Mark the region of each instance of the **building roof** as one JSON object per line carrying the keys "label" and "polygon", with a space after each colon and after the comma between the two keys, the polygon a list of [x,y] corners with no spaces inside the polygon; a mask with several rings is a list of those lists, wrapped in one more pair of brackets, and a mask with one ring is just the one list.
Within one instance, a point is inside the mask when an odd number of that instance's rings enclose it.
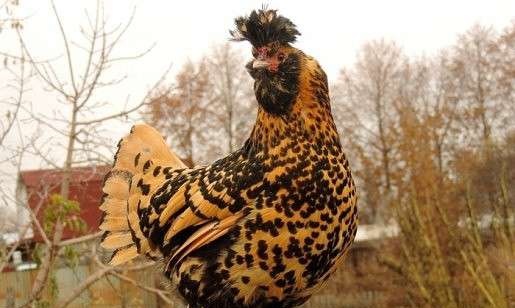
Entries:
{"label": "building roof", "polygon": [[[42,185],[51,186],[60,184],[63,175],[63,171],[59,169],[39,169],[37,170],[28,170],[20,172],[20,179],[22,184],[27,187],[37,187]],[[109,166],[92,166],[90,167],[77,167],[72,169],[71,179],[71,183],[81,183],[95,181],[102,181],[104,176],[110,168]]]}

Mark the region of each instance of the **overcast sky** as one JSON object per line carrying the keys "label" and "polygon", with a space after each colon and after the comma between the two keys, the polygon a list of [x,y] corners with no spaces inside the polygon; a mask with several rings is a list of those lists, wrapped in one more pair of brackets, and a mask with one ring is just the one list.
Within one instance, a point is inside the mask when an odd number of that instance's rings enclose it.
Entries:
{"label": "overcast sky", "polygon": [[[210,45],[227,41],[228,30],[233,27],[233,18],[248,13],[253,9],[259,8],[265,3],[271,8],[276,8],[295,23],[302,34],[296,45],[317,58],[328,73],[330,79],[334,79],[342,65],[352,63],[359,47],[366,41],[383,37],[397,41],[410,56],[431,53],[454,42],[458,34],[465,31],[477,22],[500,29],[506,27],[515,17],[515,0],[492,0],[414,1],[410,0],[312,1],[162,1],[112,0],[105,2],[105,10],[112,24],[125,21],[136,6],[135,19],[120,49],[128,54],[137,52],[153,44],[157,44],[152,53],[138,63],[132,64],[129,72],[134,74],[139,88],[152,83],[153,78],[159,75],[167,62],[173,61],[177,67],[188,58],[195,59],[207,51]],[[30,45],[42,55],[60,55],[61,44],[48,0],[22,0],[20,14],[28,17],[24,31]],[[85,24],[85,8],[93,9],[95,1],[68,0],[55,0],[70,37],[77,36],[80,24]],[[243,42],[242,48],[247,47]]]}
{"label": "overcast sky", "polygon": [[[431,55],[456,41],[457,35],[464,32],[475,23],[490,25],[499,30],[509,25],[515,16],[515,0],[473,0],[445,1],[441,0],[425,1],[402,0],[332,1],[186,1],[112,0],[105,2],[105,11],[110,23],[114,25],[127,20],[136,7],[136,14],[132,25],[118,49],[118,55],[134,55],[155,44],[153,50],[143,58],[118,67],[111,71],[112,76],[129,75],[124,82],[101,93],[93,99],[113,101],[113,110],[130,95],[129,102],[136,102],[163,72],[169,63],[173,63],[175,71],[188,59],[194,60],[206,53],[213,44],[226,42],[235,17],[249,13],[253,9],[260,8],[264,3],[291,19],[302,33],[296,45],[307,53],[317,58],[328,74],[330,82],[336,80],[339,70],[345,65],[351,65],[359,48],[368,40],[383,38],[395,40],[409,56]],[[62,43],[49,1],[41,0],[21,0],[18,15],[25,17],[23,34],[28,45],[37,59],[45,59],[62,55]],[[55,0],[69,38],[75,41],[79,36],[80,25],[86,23],[85,9],[93,12],[95,1]],[[52,94],[42,90],[33,82],[26,97],[41,112],[51,112],[59,108]],[[16,38],[8,30],[0,33],[0,51],[16,51]],[[41,161],[29,159],[24,162],[23,169],[42,166]],[[116,139],[131,123],[111,128]],[[250,58],[250,49],[247,43],[233,43],[238,45]],[[66,74],[63,63],[56,62],[58,74]],[[0,98],[7,96],[5,87],[0,87]],[[20,141],[15,135],[8,140],[13,145]],[[0,180],[3,187],[12,186],[12,182]],[[5,158],[6,153],[0,153],[0,161]],[[80,60],[81,54],[77,52],[73,55]],[[0,75],[0,82],[4,82],[5,76]],[[60,160],[57,153],[55,159]]]}

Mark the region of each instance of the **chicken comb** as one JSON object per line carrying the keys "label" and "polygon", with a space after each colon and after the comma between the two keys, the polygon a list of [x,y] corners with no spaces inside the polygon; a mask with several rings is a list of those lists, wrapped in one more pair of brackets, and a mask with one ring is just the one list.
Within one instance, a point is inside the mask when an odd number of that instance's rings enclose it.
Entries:
{"label": "chicken comb", "polygon": [[234,41],[241,41],[248,40],[254,47],[258,48],[273,42],[277,42],[285,44],[295,42],[297,36],[301,33],[296,29],[296,25],[287,18],[277,14],[277,10],[269,10],[264,6],[260,11],[253,10],[249,16],[244,16],[236,18],[235,21],[236,29],[229,31]]}

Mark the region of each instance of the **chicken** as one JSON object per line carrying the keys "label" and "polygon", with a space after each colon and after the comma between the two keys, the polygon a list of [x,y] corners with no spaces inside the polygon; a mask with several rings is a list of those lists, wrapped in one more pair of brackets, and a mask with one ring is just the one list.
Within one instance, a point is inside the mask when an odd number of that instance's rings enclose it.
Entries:
{"label": "chicken", "polygon": [[135,125],[128,136],[120,141],[112,170],[106,176],[103,188],[104,195],[101,207],[105,216],[99,228],[105,232],[101,243],[104,248],[114,250],[110,264],[119,265],[141,255],[163,262],[165,274],[190,306],[195,308],[254,307],[294,307],[302,304],[317,290],[342,261],[355,236],[357,228],[357,196],[348,161],[343,152],[331,112],[326,75],[316,60],[291,45],[300,34],[293,23],[273,10],[262,9],[235,20],[236,29],[231,32],[234,40],[251,42],[254,59],[246,66],[253,79],[258,108],[257,119],[250,136],[241,149],[207,166],[187,168],[175,154],[169,150],[160,134],[148,125]]}

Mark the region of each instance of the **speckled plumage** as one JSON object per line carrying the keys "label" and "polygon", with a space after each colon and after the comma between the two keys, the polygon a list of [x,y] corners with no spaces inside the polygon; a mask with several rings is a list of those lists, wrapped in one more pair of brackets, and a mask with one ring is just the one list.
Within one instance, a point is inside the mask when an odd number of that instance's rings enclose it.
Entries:
{"label": "speckled plumage", "polygon": [[[112,264],[120,264],[141,254],[164,261],[166,274],[191,307],[213,308],[236,307],[295,307],[306,301],[334,271],[352,242],[357,229],[356,191],[347,160],[343,152],[331,113],[326,75],[315,60],[285,42],[267,42],[268,53],[284,52],[286,59],[280,62],[277,73],[258,72],[249,67],[249,72],[256,81],[255,90],[259,104],[257,120],[250,136],[241,149],[207,166],[188,168],[167,148],[161,136],[151,127],[144,125],[135,126],[129,135],[120,142],[113,169],[106,177],[102,207],[106,215],[100,229],[105,231],[103,247],[114,249]],[[269,11],[259,11],[257,17]]]}

